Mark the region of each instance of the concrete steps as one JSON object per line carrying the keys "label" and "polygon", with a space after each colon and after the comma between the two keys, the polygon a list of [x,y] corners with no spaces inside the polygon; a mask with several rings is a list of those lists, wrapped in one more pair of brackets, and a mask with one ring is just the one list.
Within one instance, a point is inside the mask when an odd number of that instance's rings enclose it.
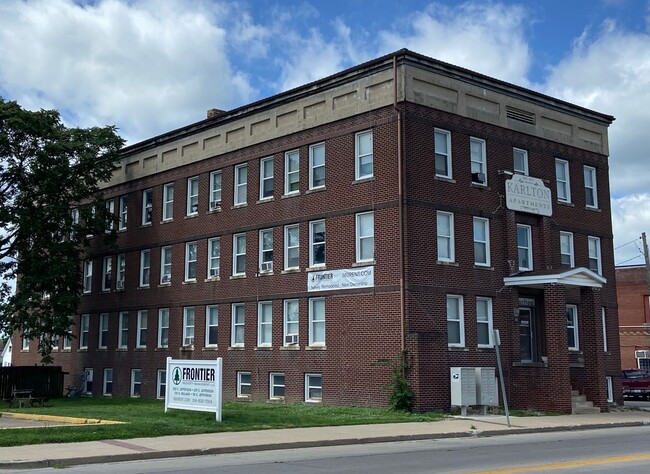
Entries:
{"label": "concrete steps", "polygon": [[572,414],[589,414],[600,413],[601,411],[599,407],[595,407],[592,402],[587,400],[585,395],[581,395],[577,390],[571,390],[572,408]]}

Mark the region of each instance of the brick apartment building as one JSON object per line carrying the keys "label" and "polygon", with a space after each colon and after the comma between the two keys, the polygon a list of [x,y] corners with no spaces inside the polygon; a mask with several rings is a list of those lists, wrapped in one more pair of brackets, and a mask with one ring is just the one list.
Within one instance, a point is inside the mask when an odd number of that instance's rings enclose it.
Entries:
{"label": "brick apartment building", "polygon": [[[84,267],[85,288],[78,314],[73,317],[75,338],[60,341],[54,362],[70,372],[70,383],[79,383],[84,369],[90,369],[86,389],[94,395],[161,397],[164,393],[165,358],[224,359],[224,398],[386,406],[390,371],[403,349],[409,351],[410,373],[417,410],[450,409],[450,367],[497,367],[492,329],[499,329],[505,380],[510,406],[571,412],[571,388],[605,409],[609,400],[621,402],[618,327],[608,176],[608,116],[402,49],[323,79],[228,112],[210,110],[207,119],[124,148],[122,164],[104,190],[108,207],[119,216],[119,251],[110,250],[96,238]],[[14,354],[16,364],[37,363],[36,345],[27,341]]]}
{"label": "brick apartment building", "polygon": [[624,266],[616,267],[617,297],[619,304],[619,331],[622,368],[639,368],[650,369],[650,296],[646,270],[645,266],[638,266]]}

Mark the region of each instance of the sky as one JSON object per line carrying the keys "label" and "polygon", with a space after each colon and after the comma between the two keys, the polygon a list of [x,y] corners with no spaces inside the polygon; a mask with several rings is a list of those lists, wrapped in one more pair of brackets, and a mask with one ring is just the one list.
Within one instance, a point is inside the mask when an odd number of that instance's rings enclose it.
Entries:
{"label": "sky", "polygon": [[650,169],[649,162],[650,110],[650,0],[503,0],[499,1],[409,0],[251,0],[245,1],[189,0],[0,0],[0,96],[33,110],[54,108],[60,111],[66,125],[82,127],[112,125],[131,144],[204,119],[208,108],[229,110],[318,79],[401,48],[405,48],[616,117],[609,130],[611,199],[616,265],[644,264],[640,234],[650,231]]}

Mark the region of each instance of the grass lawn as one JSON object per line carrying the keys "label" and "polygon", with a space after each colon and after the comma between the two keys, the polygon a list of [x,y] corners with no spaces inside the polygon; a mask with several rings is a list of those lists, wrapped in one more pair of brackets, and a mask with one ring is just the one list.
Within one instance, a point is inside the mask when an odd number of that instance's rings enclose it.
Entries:
{"label": "grass lawn", "polygon": [[363,424],[432,421],[439,421],[445,416],[440,413],[426,413],[410,414],[383,409],[352,407],[333,407],[317,405],[262,403],[228,402],[223,404],[222,423],[216,423],[214,413],[171,410],[165,415],[163,401],[157,400],[122,398],[64,398],[50,401],[43,407],[6,410],[14,412],[77,417],[129,422],[128,424],[108,425],[89,425],[43,428],[27,428],[0,431],[0,446],[10,446],[45,443],[60,443],[110,439],[121,439],[175,435],[285,428]]}

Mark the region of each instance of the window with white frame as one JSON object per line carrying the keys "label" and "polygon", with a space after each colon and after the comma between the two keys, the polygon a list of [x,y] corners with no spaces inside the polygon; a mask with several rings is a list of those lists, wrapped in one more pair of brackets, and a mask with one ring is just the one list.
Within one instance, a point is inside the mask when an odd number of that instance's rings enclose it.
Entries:
{"label": "window with white frame", "polygon": [[299,268],[299,224],[292,224],[284,227],[284,269],[286,270]]}
{"label": "window with white frame", "polygon": [[117,258],[117,270],[116,289],[120,290],[124,289],[125,285],[125,274],[126,258],[125,254],[119,254]]}
{"label": "window with white frame", "polygon": [[237,372],[237,397],[242,397],[249,398],[251,395],[251,372],[245,372],[239,371],[241,372]]}
{"label": "window with white frame", "polygon": [[561,264],[568,267],[572,268],[575,266],[574,259],[574,252],[573,233],[570,232],[560,231],[560,246]]}
{"label": "window with white frame", "polygon": [[285,165],[284,184],[285,188],[284,191],[285,195],[289,195],[299,193],[299,150],[293,150],[285,153]]}
{"label": "window with white frame", "polygon": [[559,202],[563,202],[570,203],[571,201],[570,178],[568,161],[560,159],[556,159],[555,162],[556,176],[557,198]]}
{"label": "window with white frame", "polygon": [[310,256],[309,266],[312,267],[325,266],[326,251],[325,250],[326,241],[325,226],[325,220],[320,220],[318,221],[313,221],[309,223],[310,235],[309,233],[310,241],[310,251],[309,258]]}
{"label": "window with white frame", "polygon": [[194,346],[195,311],[195,307],[185,307],[183,311],[183,346]]}
{"label": "window with white frame", "polygon": [[162,221],[168,221],[173,220],[173,213],[174,191],[174,183],[168,183],[163,186],[163,196]]}
{"label": "window with white frame", "polygon": [[311,145],[309,148],[309,189],[321,188],[325,186],[325,146],[324,142],[319,144]]}
{"label": "window with white frame", "polygon": [[75,238],[77,233],[77,227],[79,226],[80,222],[80,212],[78,208],[72,208],[71,211],[71,216],[72,230],[70,236],[71,238]]}
{"label": "window with white frame", "polygon": [[245,312],[245,307],[243,303],[236,303],[232,305],[232,319],[231,328],[232,326],[231,335],[231,347],[244,347]]}
{"label": "window with white frame", "polygon": [[233,276],[245,275],[246,269],[246,234],[244,233],[233,235]]}
{"label": "window with white frame", "polygon": [[139,287],[148,287],[150,282],[150,250],[142,250],[140,256],[140,276]]}
{"label": "window with white frame", "polygon": [[63,350],[65,351],[69,351],[71,350],[72,342],[72,327],[74,316],[70,316],[68,317],[69,321],[68,329],[64,335],[63,340]]}
{"label": "window with white frame", "polygon": [[474,252],[474,263],[478,266],[491,266],[490,251],[489,226],[489,219],[484,218],[474,217],[473,220],[473,230]]}
{"label": "window with white frame", "polygon": [[185,263],[185,281],[196,281],[197,269],[197,242],[186,242]]}
{"label": "window with white frame", "polygon": [[284,399],[285,395],[285,377],[284,373],[270,373],[269,378],[269,398],[273,400],[276,399]]}
{"label": "window with white frame", "polygon": [[607,376],[605,377],[606,381],[607,397],[607,401],[610,403],[614,403],[613,386],[612,376]]}
{"label": "window with white frame", "polygon": [[305,402],[322,402],[322,378],[321,374],[305,374]]}
{"label": "window with white frame", "polygon": [[82,314],[80,318],[80,326],[79,345],[79,349],[87,349],[89,341],[89,334],[90,314]]}
{"label": "window with white frame", "polygon": [[192,177],[187,179],[187,200],[186,215],[189,216],[198,215],[199,195],[199,177]]}
{"label": "window with white frame", "polygon": [[128,196],[124,195],[119,198],[119,205],[118,228],[120,230],[126,230],[127,226],[128,208]]}
{"label": "window with white frame", "polygon": [[158,335],[157,348],[167,348],[169,340],[169,316],[170,312],[169,308],[159,308],[158,323]]}
{"label": "window with white frame", "polygon": [[148,189],[143,191],[142,196],[142,214],[141,225],[148,225],[152,223],[153,198],[153,189]]}
{"label": "window with white frame", "polygon": [[98,344],[98,348],[102,349],[106,349],[107,347],[109,328],[109,317],[108,313],[101,313],[99,317],[99,325]]}
{"label": "window with white frame", "polygon": [[259,271],[263,273],[273,272],[273,229],[265,229],[259,231]]}
{"label": "window with white frame", "polygon": [[218,344],[218,305],[208,305],[206,308],[206,324],[205,347],[216,347]]}
{"label": "window with white frame", "polygon": [[92,368],[85,368],[84,371],[84,377],[82,389],[82,392],[86,394],[92,394],[93,390],[93,381],[94,369]]}
{"label": "window with white frame", "polygon": [[235,178],[234,195],[234,204],[235,206],[247,204],[247,164],[236,165],[234,171]]}
{"label": "window with white frame", "polygon": [[528,271],[533,270],[532,239],[532,233],[531,226],[522,224],[517,224],[517,234],[518,256],[518,267],[520,271]]}
{"label": "window with white frame", "polygon": [[172,275],[171,271],[172,269],[172,246],[166,246],[161,248],[160,283],[163,284],[170,284]]}
{"label": "window with white frame", "polygon": [[93,264],[92,260],[89,259],[84,261],[83,287],[83,293],[91,293],[92,289],[92,284]]}
{"label": "window with white frame", "polygon": [[29,349],[30,339],[27,337],[23,337],[22,340],[21,350],[24,351],[29,351]]}
{"label": "window with white frame", "polygon": [[472,137],[470,141],[471,171],[472,182],[476,184],[487,185],[486,162],[486,144],[485,140]]}
{"label": "window with white frame", "polygon": [[109,257],[104,257],[103,261],[102,282],[102,291],[110,291],[112,284],[112,256],[107,256]]}
{"label": "window with white frame", "polygon": [[210,174],[210,203],[209,207],[210,211],[214,211],[220,208],[221,204],[222,196],[222,173],[219,169],[219,171],[215,171]]}
{"label": "window with white frame", "polygon": [[589,166],[584,166],[584,179],[585,191],[586,207],[593,208],[598,208],[597,181],[596,168]]}
{"label": "window with white frame", "polygon": [[311,298],[309,301],[309,346],[325,346],[325,340],[326,332],[325,327],[326,321],[325,298]]}
{"label": "window with white frame", "polygon": [[606,311],[605,307],[601,307],[601,322],[602,326],[603,344],[603,352],[608,352],[608,341],[607,334],[606,315]]}
{"label": "window with white frame", "polygon": [[435,172],[436,176],[445,178],[452,179],[452,165],[451,142],[451,133],[448,131],[436,128],[434,131],[435,165]]}
{"label": "window with white frame", "polygon": [[272,302],[268,301],[258,302],[258,338],[257,347],[272,347]]}
{"label": "window with white frame", "polygon": [[58,335],[52,335],[51,338],[52,347],[52,351],[58,351],[59,349],[60,336]]}
{"label": "window with white frame", "polygon": [[569,350],[578,351],[579,349],[578,317],[577,306],[573,305],[567,305],[566,308],[567,334],[568,342],[568,346]]}
{"label": "window with white frame", "polygon": [[454,214],[447,212],[437,211],[437,260],[445,262],[455,262],[454,227]]}
{"label": "window with white frame", "polygon": [[370,262],[374,261],[374,211],[359,213],[356,214],[356,262]]}
{"label": "window with white frame", "polygon": [[147,341],[147,322],[148,314],[147,310],[140,310],[137,314],[137,322],[136,345],[137,348],[142,348],[146,347]]}
{"label": "window with white frame", "polygon": [[118,330],[118,348],[123,349],[127,348],[128,346],[128,312],[120,312],[118,320],[119,327]]}
{"label": "window with white frame", "polygon": [[260,160],[260,200],[272,198],[274,189],[274,157],[268,157]]}
{"label": "window with white frame", "polygon": [[465,347],[463,297],[459,295],[447,295],[446,298],[447,325],[448,333],[448,347]]}
{"label": "window with white frame", "polygon": [[208,278],[215,278],[219,277],[220,273],[220,238],[212,238],[208,240]]}
{"label": "window with white frame", "polygon": [[356,133],[355,138],[355,179],[357,180],[373,177],[373,131],[370,130],[362,132]]}
{"label": "window with white frame", "polygon": [[476,304],[477,326],[477,347],[493,347],[493,342],[492,338],[493,328],[492,303],[492,298],[480,297],[476,297]]}
{"label": "window with white frame", "polygon": [[529,174],[528,165],[528,151],[523,149],[513,148],[513,171],[518,174],[527,175]]}
{"label": "window with white frame", "polygon": [[132,369],[131,374],[130,397],[140,397],[141,395],[142,373],[141,369]]}
{"label": "window with white frame", "polygon": [[588,236],[588,249],[589,265],[589,269],[599,274],[602,274],[601,247],[600,238],[591,236]]}
{"label": "window with white frame", "polygon": [[115,200],[111,199],[112,200],[107,200],[105,204],[107,213],[109,217],[109,221],[107,225],[106,231],[107,233],[113,230],[114,226],[115,216]]}
{"label": "window with white frame", "polygon": [[103,372],[103,385],[102,394],[105,396],[111,396],[113,389],[113,368],[105,368]]}
{"label": "window with white frame", "polygon": [[299,301],[295,298],[290,300],[284,300],[283,321],[283,345],[285,346],[298,344],[299,324]]}
{"label": "window with white frame", "polygon": [[157,399],[164,399],[166,395],[166,369],[157,369]]}

